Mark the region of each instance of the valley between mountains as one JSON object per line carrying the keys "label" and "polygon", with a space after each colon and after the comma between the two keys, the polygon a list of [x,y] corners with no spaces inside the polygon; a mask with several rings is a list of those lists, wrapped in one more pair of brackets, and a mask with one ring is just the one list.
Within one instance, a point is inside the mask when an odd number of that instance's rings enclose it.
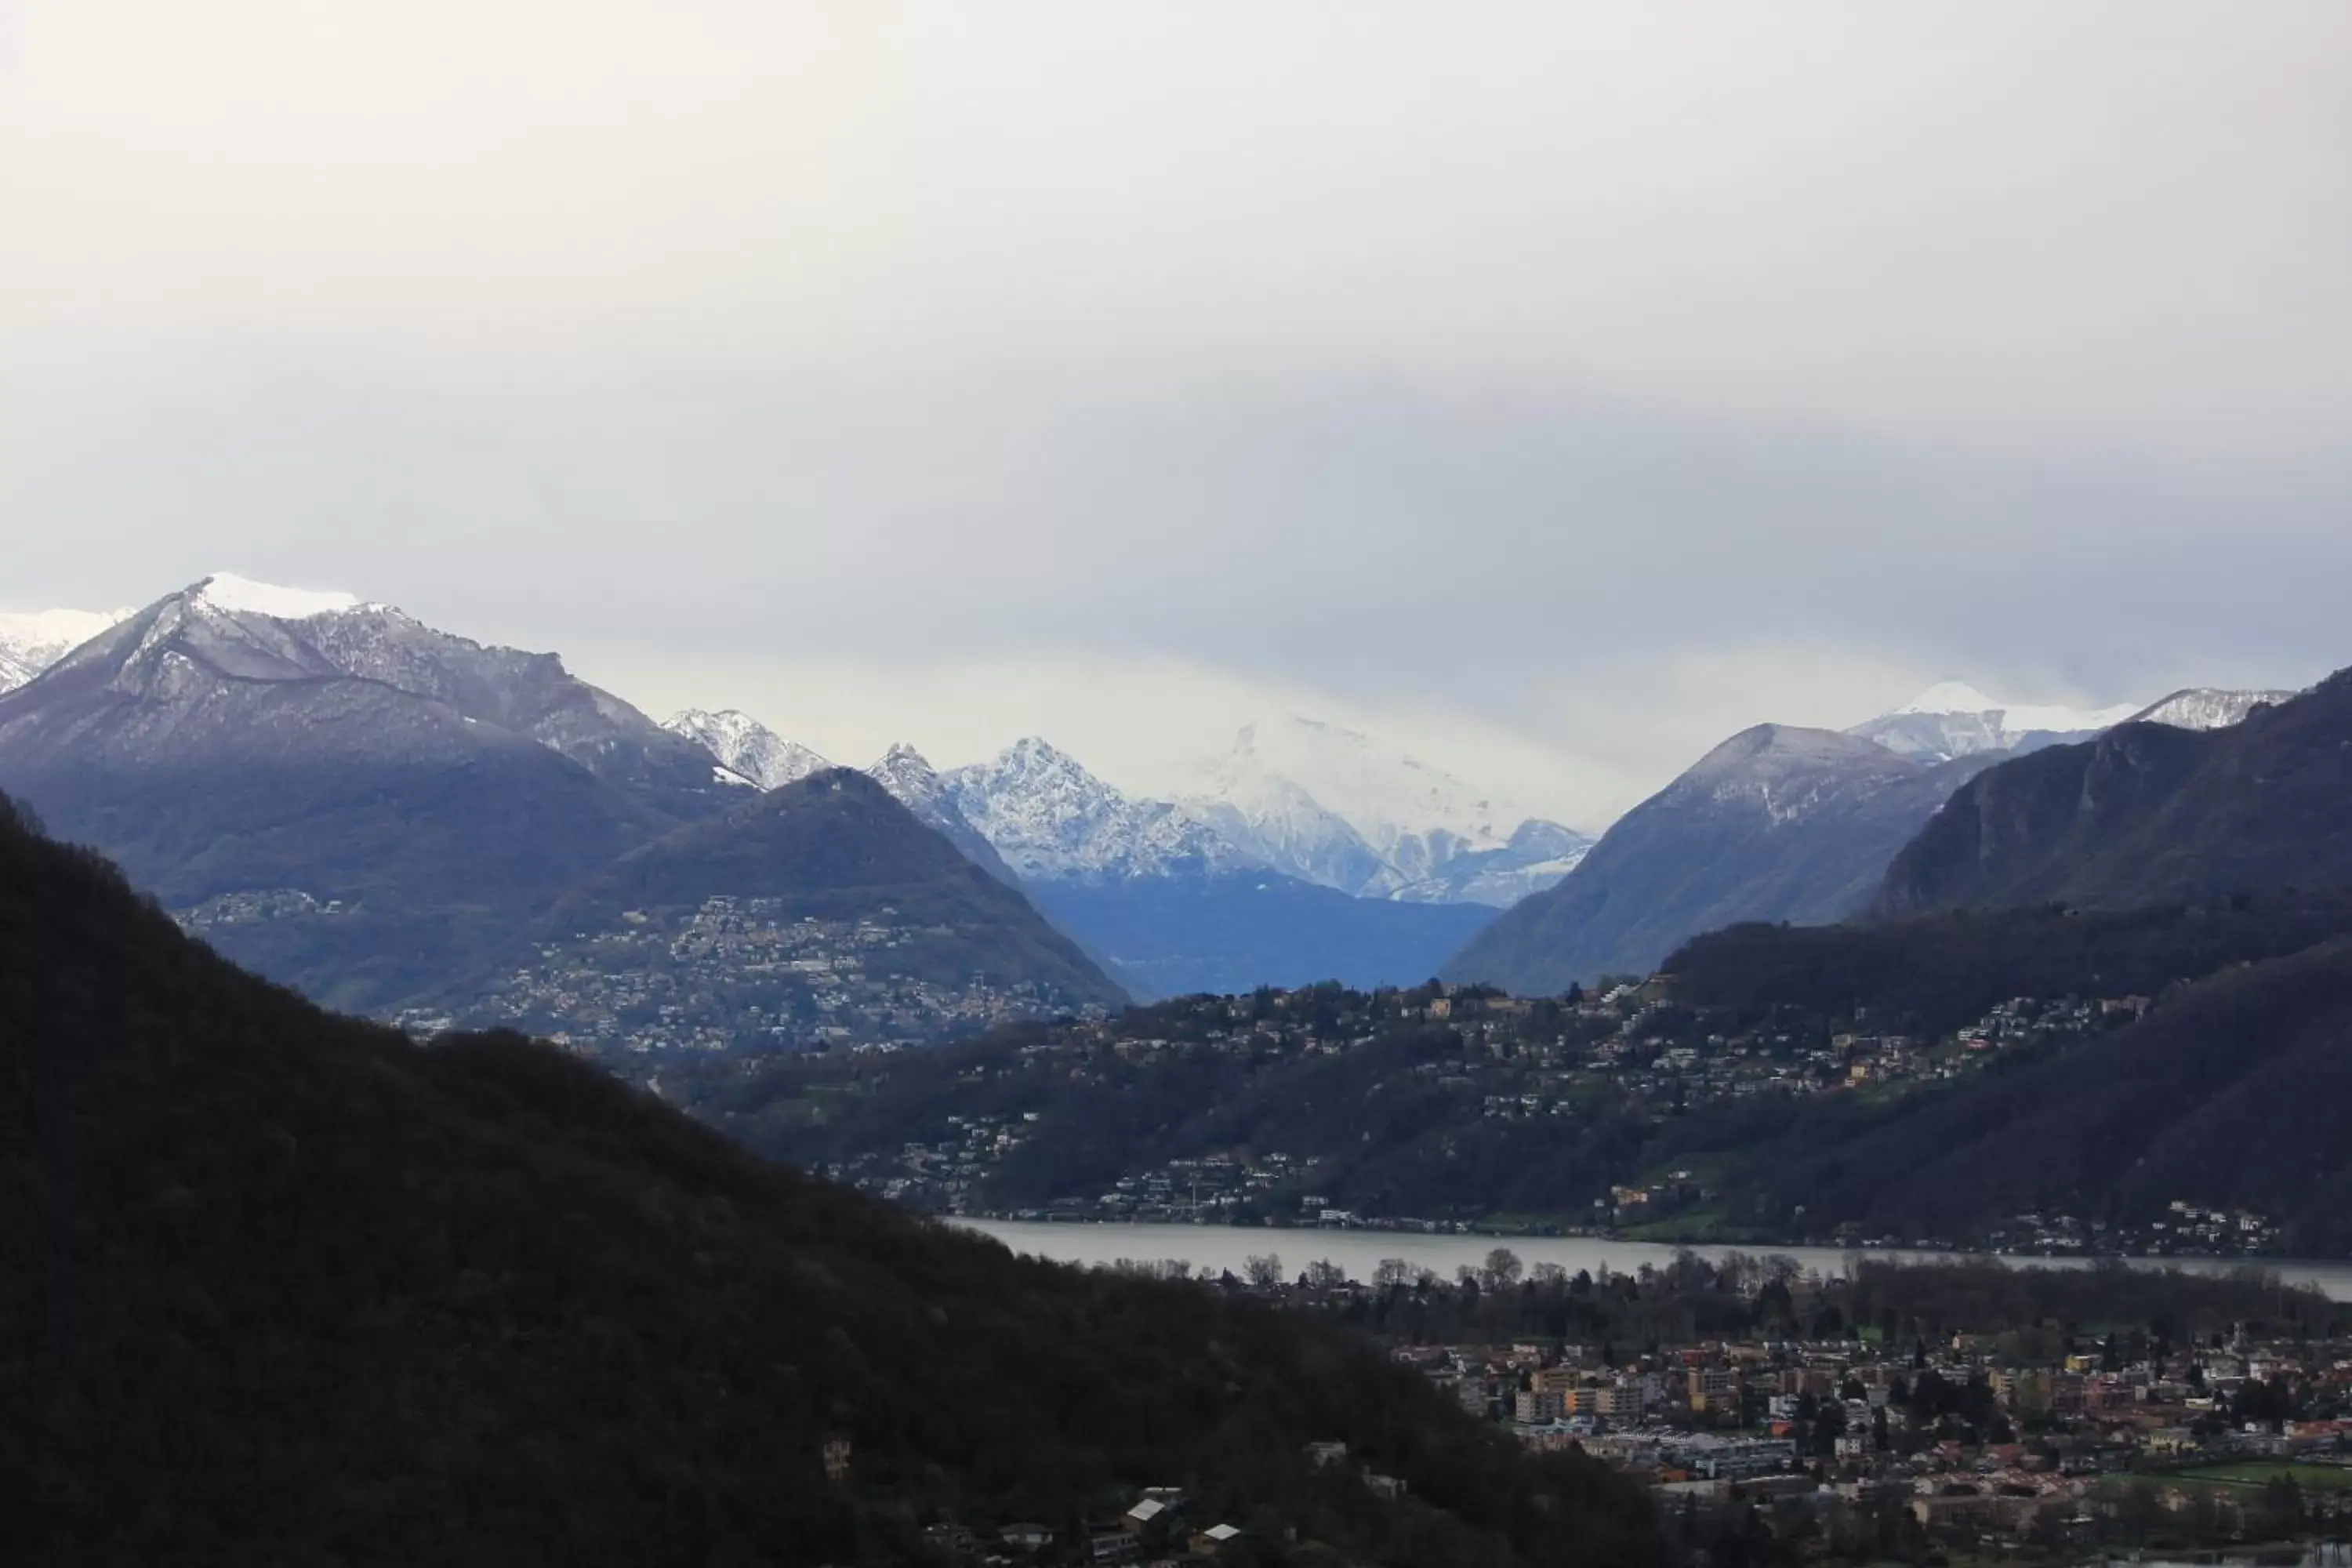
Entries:
{"label": "valley between mountains", "polygon": [[[661,1093],[762,1150],[939,1212],[1454,1226],[1508,1224],[1764,1240],[1872,1237],[2102,1249],[2343,1249],[2338,1154],[2325,1131],[2274,1110],[2290,1081],[2332,1082],[2347,902],[2347,677],[2301,693],[2203,690],[2094,711],[2009,705],[1953,682],[1845,731],[1759,724],[1717,747],[1593,840],[1339,727],[1297,718],[1252,723],[1172,799],[1126,794],[1043,738],[944,769],[907,743],[849,769],[741,711],[689,710],[660,723],[543,654],[484,644],[353,596],[283,589],[220,574],[128,612],[18,617],[1,626],[0,787],[58,837],[99,848],[214,950],[319,998],[426,1036],[491,1026],[538,1035]],[[2033,1160],[2015,1131],[2053,1104],[2082,1161]],[[2260,1157],[2220,1157],[2261,1116],[2280,1118]],[[2187,1235],[2180,1212],[2237,1215],[2227,1237]]]}

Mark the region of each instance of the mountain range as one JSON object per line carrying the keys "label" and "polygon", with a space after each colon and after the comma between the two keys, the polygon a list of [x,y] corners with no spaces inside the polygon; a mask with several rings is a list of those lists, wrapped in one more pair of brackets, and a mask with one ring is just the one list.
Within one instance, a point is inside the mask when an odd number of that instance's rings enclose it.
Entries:
{"label": "mountain range", "polygon": [[1685,941],[1704,931],[1748,921],[1823,924],[1859,915],[1881,899],[1889,867],[1971,780],[1998,765],[2031,770],[2084,749],[2069,742],[2116,726],[2193,747],[2191,729],[2232,724],[2278,694],[2200,690],[2177,693],[2158,703],[2088,710],[2003,703],[1961,683],[1944,682],[1890,712],[1843,731],[1766,724],[1736,734],[1617,822],[1559,883],[1517,904],[1449,960],[1440,973],[1452,980],[1489,982],[1523,994],[1554,994],[1607,973],[1648,974]]}
{"label": "mountain range", "polygon": [[1345,728],[1294,715],[1244,725],[1227,753],[1201,764],[1182,803],[1220,829],[1228,839],[1272,868],[1353,895],[1442,903],[1471,902],[1503,908],[1559,881],[1592,844],[1589,836],[1481,795],[1450,774]]}
{"label": "mountain range", "polygon": [[[1958,907],[1984,908],[2045,902],[2111,907],[2352,882],[2352,672],[2342,672],[2284,701],[2244,703],[2242,721],[2205,731],[2146,721],[2124,724],[2088,742],[2049,749],[1984,772],[1960,789],[1890,864],[1874,907],[1884,917]],[[2198,717],[2241,707],[2207,700],[2193,704]]]}
{"label": "mountain range", "polygon": [[[982,762],[942,771],[903,743],[865,770],[919,822],[1038,909],[1133,994],[1160,994],[1340,979],[1358,985],[1411,983],[1433,973],[1544,993],[1608,972],[1647,972],[1692,934],[1744,921],[1828,922],[1868,908],[1941,907],[1950,867],[1882,891],[1892,861],[1924,826],[1963,784],[1994,764],[2064,752],[2130,719],[2140,764],[2097,774],[2137,780],[2175,734],[2262,718],[2287,694],[2193,689],[2149,704],[2084,710],[2005,702],[1957,681],[1843,732],[1763,724],[1732,738],[1593,841],[1349,730],[1295,716],[1251,723],[1167,800],[1127,794],[1037,736]],[[513,930],[624,854],[830,768],[827,758],[738,710],[687,710],[662,725],[569,674],[555,657],[482,646],[347,595],[305,594],[220,574],[130,616],[20,616],[0,626],[12,670],[48,669],[0,699],[0,775],[69,834],[106,847],[176,909],[273,898],[272,909],[332,906],[335,920],[227,920],[215,938],[238,955],[356,1005],[384,1006],[436,990],[497,931]],[[2069,763],[2050,762],[2042,793],[2063,793]]]}
{"label": "mountain range", "polygon": [[[909,745],[897,745],[867,770],[912,812],[993,873],[1016,880],[1051,917],[1139,994],[1166,994],[1337,978],[1363,985],[1423,980],[1502,904],[1565,875],[1590,841],[1562,826],[1496,806],[1449,776],[1342,728],[1296,719],[1245,727],[1231,753],[1202,770],[1211,782],[1178,801],[1123,793],[1043,739],[1028,736],[992,758],[940,773]],[[729,769],[760,782],[824,765],[823,757],[737,711],[686,711],[668,726],[708,745]],[[1310,776],[1350,814],[1325,808],[1293,774]]]}
{"label": "mountain range", "polygon": [[2089,737],[2137,713],[2140,705],[2128,703],[2097,710],[2082,710],[2062,706],[2011,704],[1989,696],[1962,681],[1946,681],[1935,685],[1908,702],[1847,731],[1901,754],[1939,762],[1984,753],[2012,753]]}
{"label": "mountain range", "polygon": [[[754,826],[735,811],[761,792],[708,749],[570,674],[555,656],[487,646],[427,626],[391,606],[270,586],[222,573],[168,595],[100,632],[0,699],[0,783],[63,836],[100,847],[226,952],[328,1000],[380,1012],[442,1000],[523,930],[616,861],[692,824]],[[1065,993],[1062,942],[1015,893],[992,909],[1025,931],[995,950],[1052,961],[999,979],[1040,986],[1065,1005],[1117,994],[1083,958],[1077,989]],[[928,830],[897,808],[859,819],[869,849]],[[931,872],[961,880],[963,862],[950,855]]]}

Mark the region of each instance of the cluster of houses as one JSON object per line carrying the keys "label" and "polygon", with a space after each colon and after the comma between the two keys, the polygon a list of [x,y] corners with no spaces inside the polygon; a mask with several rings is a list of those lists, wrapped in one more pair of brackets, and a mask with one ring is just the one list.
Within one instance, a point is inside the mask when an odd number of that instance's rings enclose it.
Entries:
{"label": "cluster of houses", "polygon": [[[983,1528],[946,1519],[923,1527],[924,1543],[938,1554],[963,1563],[1003,1565],[1044,1563],[1150,1568],[1181,1568],[1218,1560],[1244,1537],[1243,1528],[1198,1508],[1181,1488],[1156,1486],[1140,1489],[1124,1511],[1112,1518],[1097,1518],[1066,1540],[1051,1524],[1022,1520]],[[1360,1465],[1343,1441],[1308,1443],[1304,1457],[1318,1469],[1353,1470],[1371,1495],[1391,1502],[1406,1495],[1408,1489],[1403,1479]]]}
{"label": "cluster of houses", "polygon": [[902,922],[889,910],[855,921],[794,916],[782,900],[713,896],[689,910],[628,910],[616,929],[539,944],[534,959],[506,973],[457,1018],[467,1026],[517,1026],[584,1054],[618,1061],[656,1053],[921,1044],[1050,1010],[1058,1000],[1031,984],[1003,985],[974,973],[953,984],[914,976],[893,955],[954,937],[952,931]]}
{"label": "cluster of houses", "polygon": [[[2152,1492],[2163,1509],[2226,1521],[2248,1501],[2242,1468],[2270,1461],[2342,1468],[2342,1490],[2320,1489],[2314,1510],[2352,1522],[2352,1346],[2285,1342],[2205,1346],[2122,1365],[2109,1350],[2033,1365],[2005,1364],[1964,1333],[1936,1348],[1893,1358],[1850,1341],[1719,1343],[1679,1347],[1612,1365],[1580,1346],[1399,1346],[1391,1353],[1455,1394],[1465,1409],[1507,1425],[1536,1449],[1580,1449],[1647,1480],[1664,1501],[1732,1497],[1756,1501],[1786,1499],[1904,1512],[1931,1535],[2082,1538]],[[1944,1390],[1969,1390],[1977,1418],[1968,1422],[1914,1395],[1927,1377]],[[2267,1418],[2246,1420],[2242,1390],[2266,1390]]]}
{"label": "cluster of houses", "polygon": [[[1275,992],[1250,997],[1200,998],[1117,1016],[1055,1024],[1020,1047],[1017,1067],[990,1069],[1013,1080],[992,1098],[1017,1105],[1023,1082],[1038,1086],[1035,1104],[1050,1108],[1066,1087],[1120,1075],[1145,1094],[1154,1074],[1201,1055],[1242,1058],[1263,1071],[1302,1058],[1345,1056],[1379,1044],[1393,1031],[1442,1022],[1457,1045],[1443,1055],[1389,1064],[1360,1092],[1450,1095],[1465,1126],[1507,1138],[1520,1130],[1488,1124],[1572,1121],[1604,1105],[1666,1121],[1715,1102],[1759,1095],[1884,1094],[1984,1070],[1997,1056],[2028,1043],[2104,1031],[2145,1011],[2147,998],[2014,997],[1941,1039],[1873,1030],[1866,1011],[1833,1035],[1792,1025],[1746,1029],[1672,1001],[1670,982],[1661,979],[1573,999],[1512,999],[1469,988],[1429,987],[1415,993]],[[862,1151],[827,1173],[930,1211],[989,1217],[1301,1225],[1418,1231],[1458,1228],[1460,1215],[1434,1220],[1364,1206],[1336,1188],[1324,1152],[1310,1149],[1203,1150],[1130,1167],[1105,1184],[1004,1203],[991,1195],[991,1174],[1039,1130],[1045,1111],[996,1112],[993,1122],[954,1115],[904,1146]],[[2169,1219],[2129,1232],[2058,1216],[2030,1216],[1983,1245],[2017,1252],[2231,1256],[2261,1253],[2279,1245],[2279,1230],[2258,1215],[2210,1214],[2184,1203]],[[1706,1180],[1681,1168],[1622,1183],[1549,1221],[1563,1229],[1605,1233],[1672,1220],[1717,1196]],[[1891,1239],[1912,1245],[1950,1245],[1916,1237]]]}

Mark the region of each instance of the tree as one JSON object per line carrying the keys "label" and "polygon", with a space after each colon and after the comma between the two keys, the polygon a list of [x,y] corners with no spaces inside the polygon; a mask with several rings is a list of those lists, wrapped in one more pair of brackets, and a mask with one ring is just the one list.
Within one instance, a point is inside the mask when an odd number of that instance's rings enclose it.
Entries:
{"label": "tree", "polygon": [[1498,1247],[1490,1250],[1486,1256],[1481,1274],[1481,1283],[1488,1291],[1499,1291],[1517,1283],[1524,1271],[1523,1262],[1516,1253],[1507,1247]]}
{"label": "tree", "polygon": [[1278,1287],[1285,1278],[1279,1255],[1271,1253],[1264,1255],[1250,1255],[1244,1258],[1244,1277],[1252,1287],[1261,1289],[1271,1289]]}

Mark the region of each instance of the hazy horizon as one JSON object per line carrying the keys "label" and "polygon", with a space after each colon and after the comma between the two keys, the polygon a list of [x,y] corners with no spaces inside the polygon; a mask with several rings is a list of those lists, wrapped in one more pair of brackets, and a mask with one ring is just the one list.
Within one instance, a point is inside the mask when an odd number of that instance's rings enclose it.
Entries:
{"label": "hazy horizon", "polygon": [[1546,816],[1596,829],[1732,731],[1761,720],[1843,727],[1953,677],[2012,700],[2102,706],[2196,685],[2300,686],[2352,658],[2332,635],[2352,579],[2352,243],[2350,12],[2330,4],[1986,6],[1403,5],[892,7],[493,0],[465,7],[32,0],[0,20],[0,607],[142,603],[215,569],[362,594],[467,636],[545,650],[654,714],[734,706],[845,763],[905,738],[948,764],[1039,732],[1124,787],[1150,791],[1251,717],[1295,711],[1359,728]]}

